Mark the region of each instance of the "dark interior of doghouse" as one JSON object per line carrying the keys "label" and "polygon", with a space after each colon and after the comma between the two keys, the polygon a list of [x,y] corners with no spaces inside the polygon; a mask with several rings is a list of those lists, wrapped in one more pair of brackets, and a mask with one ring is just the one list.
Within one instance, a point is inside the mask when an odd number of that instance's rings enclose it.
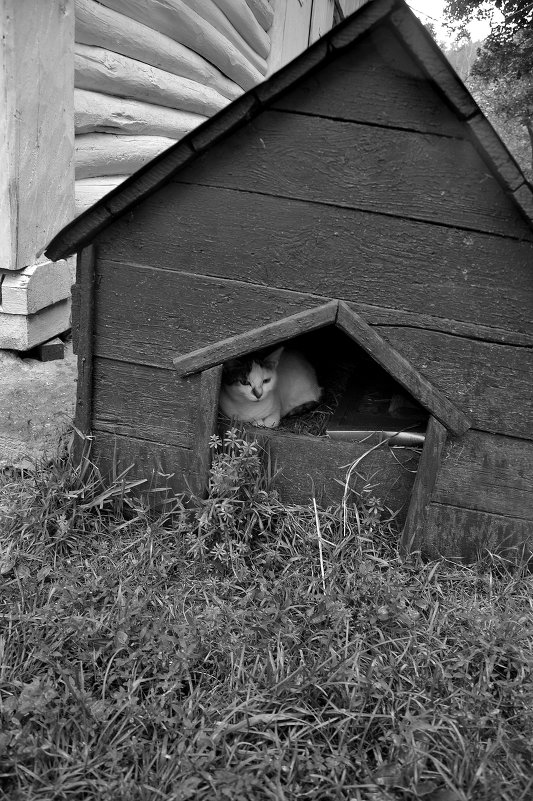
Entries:
{"label": "dark interior of doghouse", "polygon": [[391,443],[422,447],[429,413],[355,342],[335,326],[328,326],[291,339],[283,344],[302,353],[315,368],[319,384],[323,387],[322,399],[316,408],[299,415],[288,416],[281,420],[279,429],[301,435],[324,436],[340,439],[362,439],[367,432],[383,432],[389,438],[396,434]]}

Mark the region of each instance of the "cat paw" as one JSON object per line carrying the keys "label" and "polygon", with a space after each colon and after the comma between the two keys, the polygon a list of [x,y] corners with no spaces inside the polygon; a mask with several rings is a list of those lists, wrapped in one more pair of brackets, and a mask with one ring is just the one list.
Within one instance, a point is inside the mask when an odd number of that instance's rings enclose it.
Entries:
{"label": "cat paw", "polygon": [[271,415],[262,420],[262,426],[270,428],[274,428],[278,426],[280,421],[280,415]]}

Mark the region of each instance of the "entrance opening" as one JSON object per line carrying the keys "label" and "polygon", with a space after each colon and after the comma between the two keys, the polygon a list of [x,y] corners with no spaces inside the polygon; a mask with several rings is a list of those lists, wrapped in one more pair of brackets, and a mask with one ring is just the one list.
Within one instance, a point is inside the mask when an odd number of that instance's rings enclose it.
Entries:
{"label": "entrance opening", "polygon": [[322,397],[316,409],[282,418],[278,429],[296,434],[312,436],[327,436],[337,439],[352,440],[361,439],[370,432],[381,432],[395,444],[422,445],[429,415],[427,411],[358,345],[339,329],[334,326],[329,326],[289,340],[283,344],[302,353],[315,369],[319,383],[323,388]]}
{"label": "entrance opening", "polygon": [[[429,414],[398,382],[345,333],[332,324],[282,342],[285,347],[300,351],[315,368],[319,384],[323,387],[322,397],[315,409],[282,418],[277,428],[269,429],[244,424],[259,441],[268,441],[279,470],[277,482],[282,498],[294,503],[307,503],[311,495],[324,504],[340,501],[347,490],[343,484],[349,464],[361,459],[360,465],[350,479],[350,494],[367,492],[380,498],[397,516],[398,528],[403,524],[424,441]],[[219,416],[219,430],[222,434],[228,427],[228,419]],[[260,351],[264,355],[279,346]]]}

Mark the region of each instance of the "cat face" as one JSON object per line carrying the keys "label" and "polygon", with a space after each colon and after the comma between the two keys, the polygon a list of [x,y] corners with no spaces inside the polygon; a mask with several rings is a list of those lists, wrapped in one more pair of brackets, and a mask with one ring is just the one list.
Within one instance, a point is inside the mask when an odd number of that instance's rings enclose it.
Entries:
{"label": "cat face", "polygon": [[234,397],[249,401],[256,402],[267,397],[275,388],[277,377],[276,370],[283,348],[278,348],[277,350],[265,356],[254,355],[248,358],[232,360],[224,364],[223,382],[226,388]]}

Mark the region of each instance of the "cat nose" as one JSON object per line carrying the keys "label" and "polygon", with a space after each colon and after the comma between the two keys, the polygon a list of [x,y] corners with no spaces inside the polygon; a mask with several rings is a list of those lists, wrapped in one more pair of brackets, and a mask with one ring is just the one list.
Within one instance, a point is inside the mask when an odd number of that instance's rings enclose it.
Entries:
{"label": "cat nose", "polygon": [[253,391],[253,395],[258,399],[262,396],[262,390],[254,388],[252,391]]}

